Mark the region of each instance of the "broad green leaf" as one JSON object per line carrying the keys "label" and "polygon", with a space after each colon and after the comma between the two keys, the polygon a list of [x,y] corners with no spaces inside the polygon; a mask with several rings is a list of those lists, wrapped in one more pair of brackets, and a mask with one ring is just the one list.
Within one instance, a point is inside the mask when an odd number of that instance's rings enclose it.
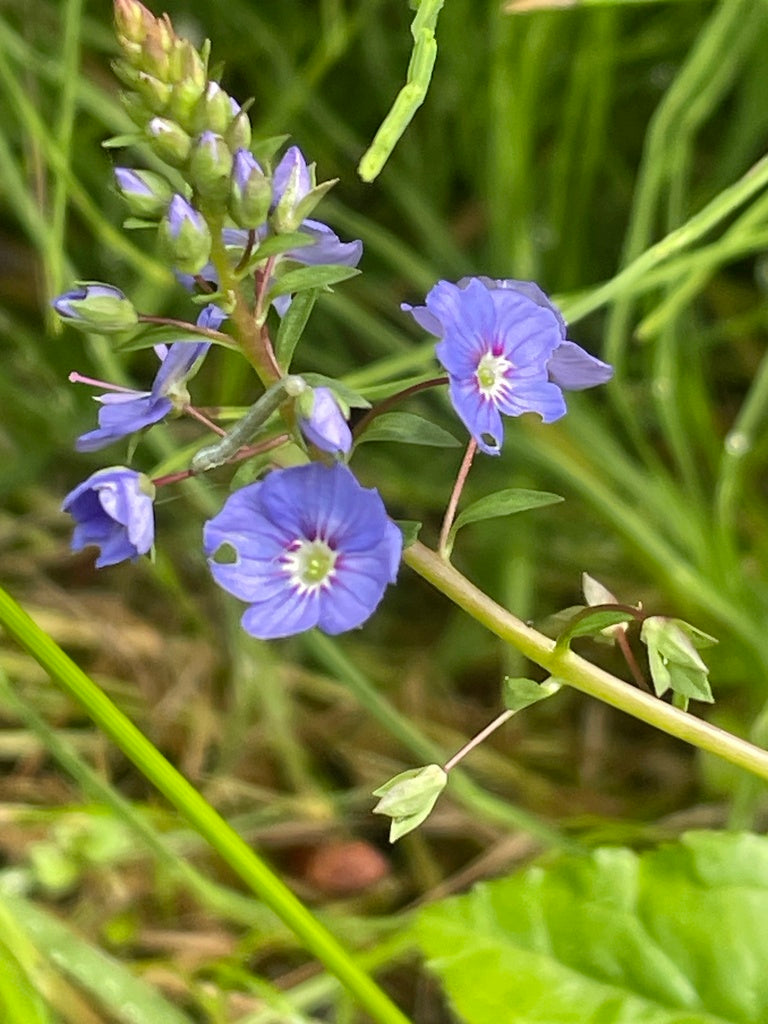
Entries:
{"label": "broad green leaf", "polygon": [[116,351],[123,352],[135,351],[152,347],[159,344],[172,344],[178,342],[198,343],[207,341],[225,348],[239,351],[238,347],[232,338],[223,334],[216,338],[180,327],[168,326],[154,326],[138,334],[116,347]]}
{"label": "broad green leaf", "polygon": [[451,546],[458,530],[469,523],[494,518],[506,516],[534,508],[557,503],[564,500],[561,496],[548,492],[514,488],[499,491],[478,500],[466,508],[457,517],[449,534],[449,542]]}
{"label": "broad green leaf", "polygon": [[372,441],[394,441],[402,443],[436,447],[460,447],[460,443],[452,434],[428,420],[411,413],[401,412],[387,412],[377,416],[357,439],[357,443]]}
{"label": "broad green leaf", "polygon": [[295,296],[280,323],[275,344],[275,352],[278,363],[284,370],[288,371],[296,347],[303,333],[315,303],[320,293],[320,289],[310,289]]}
{"label": "broad green leaf", "polygon": [[707,1024],[756,1024],[768,1019],[768,838],[749,834],[691,832],[680,841],[639,855],[626,848],[602,848],[587,856],[567,855],[548,866],[535,866],[514,876],[477,886],[471,893],[422,909],[413,933],[433,972],[440,978],[456,1013],[469,1024]]}
{"label": "broad green leaf", "polygon": [[600,609],[580,609],[557,638],[557,646],[562,649],[567,648],[574,638],[582,636],[595,636],[611,626],[632,621],[634,617],[631,613],[618,610]]}
{"label": "broad green leaf", "polygon": [[309,289],[319,289],[328,287],[358,275],[360,271],[356,268],[343,265],[326,264],[328,265],[305,266],[290,270],[278,277],[270,288],[268,294],[268,301],[272,301],[278,296],[297,293]]}
{"label": "broad green leaf", "polygon": [[561,689],[561,683],[551,678],[540,684],[527,678],[519,678],[505,677],[503,681],[502,694],[504,706],[509,711],[517,712],[553,695]]}

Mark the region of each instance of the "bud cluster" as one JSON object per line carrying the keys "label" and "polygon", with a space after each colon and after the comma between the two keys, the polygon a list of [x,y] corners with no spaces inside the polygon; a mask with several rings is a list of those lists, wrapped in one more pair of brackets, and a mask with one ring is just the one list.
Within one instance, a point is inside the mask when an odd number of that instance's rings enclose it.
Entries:
{"label": "bud cluster", "polygon": [[180,171],[190,187],[184,195],[176,194],[159,174],[119,167],[116,171],[117,187],[133,215],[143,220],[160,220],[161,250],[178,271],[195,276],[208,264],[211,246],[210,223],[229,219],[237,228],[278,234],[295,232],[334,183],[315,184],[314,167],[308,167],[298,150],[278,165],[273,178],[258,162],[251,151],[252,132],[247,104],[241,107],[208,73],[208,42],[198,52],[190,42],[177,36],[167,15],[157,18],[138,0],[115,0],[115,24],[122,55],[114,64],[115,72],[129,90],[123,97],[126,108],[156,155],[165,163]]}

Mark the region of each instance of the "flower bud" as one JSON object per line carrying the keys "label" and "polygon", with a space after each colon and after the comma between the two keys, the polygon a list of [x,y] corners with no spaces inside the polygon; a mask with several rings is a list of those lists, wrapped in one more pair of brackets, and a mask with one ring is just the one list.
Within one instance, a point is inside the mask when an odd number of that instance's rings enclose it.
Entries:
{"label": "flower bud", "polygon": [[105,334],[121,332],[132,329],[138,322],[138,315],[133,305],[119,289],[111,285],[97,282],[84,282],[79,287],[57,297],[52,304],[58,315],[67,320],[72,326],[84,331]]}
{"label": "flower bud", "polygon": [[228,145],[233,152],[239,149],[248,149],[251,143],[252,133],[250,119],[247,111],[241,109],[236,112],[234,118],[228,128],[225,137]]}
{"label": "flower bud", "polygon": [[196,109],[206,89],[207,77],[205,65],[199,53],[185,41],[185,45],[178,53],[177,58],[181,66],[180,72],[173,86],[168,112],[187,130],[193,131]]}
{"label": "flower bud", "polygon": [[160,223],[158,236],[162,250],[174,267],[183,273],[194,275],[205,266],[208,261],[211,247],[211,237],[209,228],[203,216],[196,210],[180,195],[176,194],[172,199],[165,217]]}
{"label": "flower bud", "polygon": [[335,179],[316,185],[314,165],[308,166],[303,155],[297,146],[289,148],[275,170],[273,180],[273,195],[274,207],[272,217],[272,223],[276,232],[281,233],[295,231],[310,214],[322,198],[335,185]]}
{"label": "flower bud", "polygon": [[161,113],[166,109],[171,97],[171,86],[152,75],[139,71],[135,85],[136,90],[153,113]]}
{"label": "flower bud", "polygon": [[119,40],[122,44],[123,39],[134,44],[142,44],[154,26],[155,18],[147,8],[137,0],[114,0],[114,17],[116,30]]}
{"label": "flower bud", "polygon": [[349,452],[352,446],[352,434],[332,391],[324,386],[313,389],[309,388],[300,395],[297,401],[297,409],[300,428],[306,439],[322,450],[335,455]]}
{"label": "flower bud", "polygon": [[272,185],[249,150],[240,148],[235,154],[232,172],[229,208],[233,219],[240,227],[253,228],[262,224],[266,219],[272,199]]}
{"label": "flower bud", "polygon": [[207,130],[200,135],[193,146],[190,162],[190,180],[199,194],[205,198],[216,201],[225,201],[230,189],[230,176],[233,165],[233,157],[222,136]]}
{"label": "flower bud", "polygon": [[207,86],[205,92],[198,105],[196,113],[196,124],[199,131],[211,131],[223,136],[233,119],[232,100],[216,81],[210,81]]}
{"label": "flower bud", "polygon": [[164,160],[173,166],[183,166],[189,157],[192,144],[189,135],[175,122],[162,117],[154,117],[146,127],[155,152]]}
{"label": "flower bud", "polygon": [[118,191],[127,204],[131,213],[136,216],[150,218],[161,216],[167,208],[173,193],[170,185],[162,176],[149,171],[118,167],[114,171]]}

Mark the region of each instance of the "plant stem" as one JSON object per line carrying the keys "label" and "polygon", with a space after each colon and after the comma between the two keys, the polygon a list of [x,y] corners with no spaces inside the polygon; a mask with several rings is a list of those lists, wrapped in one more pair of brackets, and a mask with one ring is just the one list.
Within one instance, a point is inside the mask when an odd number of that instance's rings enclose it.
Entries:
{"label": "plant stem", "polygon": [[441,529],[438,550],[442,559],[448,560],[450,556],[451,542],[450,536],[459,500],[468,476],[477,447],[477,443],[473,437],[468,445],[459,470],[446,510]]}
{"label": "plant stem", "polygon": [[437,554],[417,541],[404,551],[404,562],[480,623],[561,681],[696,747],[718,756],[768,781],[768,752],[639,690],[593,665],[569,650],[557,651],[554,641],[533,629],[496,603]]}
{"label": "plant stem", "polygon": [[516,712],[508,709],[501,713],[490,723],[465,744],[462,748],[447,761],[443,767],[446,773],[450,772],[452,768],[462,760],[468,753],[481,743],[494,732],[511,717]]}
{"label": "plant stem", "polygon": [[265,904],[290,928],[308,950],[332,972],[378,1024],[409,1024],[408,1020],[329,932],[325,929],[250,847],[162,755],[100,689],[23,610],[5,591],[0,588],[0,620],[7,631],[89,715],[136,766]]}

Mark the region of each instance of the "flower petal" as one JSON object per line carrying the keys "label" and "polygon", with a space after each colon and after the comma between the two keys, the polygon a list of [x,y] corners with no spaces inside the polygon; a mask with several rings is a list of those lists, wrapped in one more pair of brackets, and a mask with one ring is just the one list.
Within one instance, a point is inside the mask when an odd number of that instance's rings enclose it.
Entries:
{"label": "flower petal", "polygon": [[562,388],[570,390],[583,390],[606,382],[613,377],[613,368],[608,364],[591,355],[578,345],[570,341],[564,341],[555,350],[547,365],[550,379]]}

